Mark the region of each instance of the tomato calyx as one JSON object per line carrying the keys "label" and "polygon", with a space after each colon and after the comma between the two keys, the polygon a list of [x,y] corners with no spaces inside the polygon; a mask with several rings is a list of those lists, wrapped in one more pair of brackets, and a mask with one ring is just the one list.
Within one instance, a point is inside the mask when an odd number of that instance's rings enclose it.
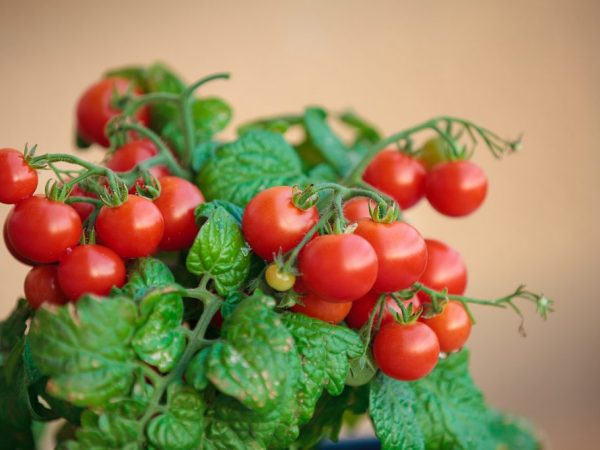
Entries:
{"label": "tomato calyx", "polygon": [[319,199],[318,192],[315,188],[315,185],[312,184],[302,189],[298,186],[293,186],[292,202],[294,206],[301,210],[307,210],[315,206]]}

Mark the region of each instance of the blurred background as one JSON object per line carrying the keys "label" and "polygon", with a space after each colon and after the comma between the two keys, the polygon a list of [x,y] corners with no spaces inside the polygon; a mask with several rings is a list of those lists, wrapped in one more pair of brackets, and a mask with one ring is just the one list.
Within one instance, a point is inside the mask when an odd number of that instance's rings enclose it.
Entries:
{"label": "blurred background", "polygon": [[[600,257],[600,235],[597,230],[600,158],[600,3],[592,1],[368,1],[182,1],[0,1],[0,146],[22,148],[26,142],[38,145],[41,152],[73,152],[74,105],[81,91],[110,67],[163,60],[189,80],[216,71],[232,71],[230,82],[212,84],[204,91],[222,96],[234,105],[236,124],[258,116],[298,111],[309,103],[340,110],[351,107],[390,134],[441,113],[469,118],[511,138],[525,133],[523,151],[498,162],[482,148],[475,157],[490,177],[489,197],[480,211],[466,219],[450,219],[439,216],[424,202],[408,214],[426,237],[440,238],[461,251],[470,269],[469,295],[488,298],[505,294],[522,282],[556,300],[556,313],[545,323],[526,308],[526,339],[517,332],[519,320],[512,312],[475,308],[477,322],[470,344],[474,377],[494,406],[530,417],[546,433],[554,449],[597,449],[600,432],[600,326],[600,300],[596,292]],[[11,260],[3,244],[0,248],[0,316],[6,315],[19,295],[27,268]],[[98,161],[102,155],[94,149],[87,156]],[[2,221],[10,207],[0,207]]]}

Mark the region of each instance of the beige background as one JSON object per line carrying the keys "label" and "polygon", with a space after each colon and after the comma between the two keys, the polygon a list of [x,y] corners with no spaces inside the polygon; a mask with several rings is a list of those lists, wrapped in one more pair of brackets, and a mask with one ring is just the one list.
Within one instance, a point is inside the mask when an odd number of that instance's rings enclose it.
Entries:
{"label": "beige background", "polygon": [[[234,79],[208,88],[233,102],[237,122],[261,115],[296,110],[311,102],[339,109],[350,106],[380,124],[388,134],[442,112],[467,117],[510,137],[525,132],[524,151],[498,163],[482,150],[476,157],[489,175],[491,187],[487,204],[469,220],[450,220],[436,215],[425,203],[410,214],[426,236],[439,237],[461,250],[470,267],[470,294],[477,296],[504,294],[525,280],[533,290],[542,290],[557,301],[556,314],[545,324],[527,309],[527,339],[517,335],[518,320],[510,312],[476,309],[478,321],[471,342],[474,375],[494,405],[531,417],[548,433],[555,449],[596,448],[600,422],[599,300],[596,290],[600,263],[597,224],[600,117],[600,3],[591,1],[386,2],[380,1],[171,1],[0,1],[0,145],[21,148],[26,142],[39,144],[41,151],[72,151],[73,105],[82,89],[107,68],[124,64],[165,60],[190,79],[215,71],[230,70]],[[3,245],[0,249],[1,316],[5,314],[21,291],[26,268],[11,262]],[[2,219],[10,208],[0,207]]]}

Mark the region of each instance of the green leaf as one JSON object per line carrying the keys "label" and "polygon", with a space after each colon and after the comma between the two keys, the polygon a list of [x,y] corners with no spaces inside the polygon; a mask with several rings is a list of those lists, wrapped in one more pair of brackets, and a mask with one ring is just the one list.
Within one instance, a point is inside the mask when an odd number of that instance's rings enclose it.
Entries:
{"label": "green leaf", "polygon": [[214,200],[206,203],[202,203],[195,209],[195,216],[197,220],[202,218],[206,219],[210,219],[215,212],[221,208],[225,210],[234,218],[238,225],[241,225],[244,209],[230,202],[221,200]]}
{"label": "green leaf", "polygon": [[214,282],[216,290],[220,295],[224,295],[240,287],[247,277],[250,266],[250,251],[245,242],[240,227],[231,214],[219,206],[201,228],[187,256],[186,267],[192,274],[209,276]]}
{"label": "green leaf", "polygon": [[220,143],[211,140],[207,140],[198,144],[194,150],[192,154],[191,166],[193,171],[196,172],[200,171],[204,164],[213,153]]}
{"label": "green leaf", "polygon": [[0,367],[0,387],[0,423],[10,428],[24,430],[30,428],[31,422],[31,417],[28,386],[22,357],[25,339],[22,337],[14,347],[8,358],[4,367]]}
{"label": "green leaf", "polygon": [[490,432],[496,441],[496,450],[510,450],[514,449],[525,450],[540,450],[542,447],[531,424],[522,418],[500,413],[500,412],[491,409],[488,414],[488,420]]}
{"label": "green leaf", "polygon": [[128,271],[128,282],[123,288],[115,290],[120,294],[137,299],[143,297],[146,293],[155,288],[175,283],[175,278],[165,263],[155,258],[138,258]]}
{"label": "green leaf", "polygon": [[306,108],[304,117],[305,125],[309,139],[329,164],[334,167],[338,174],[342,176],[346,174],[351,168],[351,161],[348,156],[349,150],[335,134],[326,121],[327,116],[324,110],[317,108]]}
{"label": "green leaf", "polygon": [[0,448],[8,450],[35,450],[36,448],[34,437],[30,428],[23,429],[19,428],[15,428],[7,424],[0,422]]}
{"label": "green leaf", "polygon": [[316,404],[324,389],[333,396],[342,394],[349,369],[349,358],[355,358],[361,355],[363,350],[363,344],[358,334],[351,329],[333,325],[301,314],[287,313],[283,317],[284,324],[290,331],[294,339],[296,348],[302,360],[302,376],[300,380],[300,391],[298,400],[301,408],[301,422],[307,422],[312,415]]}
{"label": "green leaf", "polygon": [[265,131],[253,131],[244,135],[236,141],[220,146],[205,163],[197,178],[197,183],[201,190],[208,200],[226,200],[240,206],[244,206],[259,192],[272,186],[302,184],[305,180],[302,171],[301,163],[294,149],[285,141],[281,135]]}
{"label": "green leaf", "polygon": [[292,336],[273,310],[274,300],[258,293],[243,300],[231,315],[224,321],[221,331],[221,340],[209,347],[206,363],[207,370],[206,374],[211,383],[224,393],[235,398],[248,407],[256,411],[263,412],[273,409],[280,401],[285,389],[288,374],[289,354],[294,350]]}
{"label": "green leaf", "polygon": [[184,331],[181,325],[183,317],[183,303],[181,297],[177,294],[164,294],[160,289],[149,293],[140,303],[140,309],[143,323],[136,333],[132,342],[133,348],[140,359],[149,364],[156,367],[163,373],[171,370],[175,365],[185,350],[186,342]]}
{"label": "green leaf", "polygon": [[308,177],[310,181],[314,183],[327,182],[337,182],[339,179],[338,175],[336,171],[330,164],[326,163],[320,163],[312,168],[308,173]]}
{"label": "green leaf", "polygon": [[203,350],[192,358],[186,368],[185,377],[186,382],[196,390],[201,391],[207,387],[209,383],[206,372],[206,362],[209,352],[208,348]]}
{"label": "green leaf", "polygon": [[291,127],[303,124],[303,117],[298,115],[283,115],[279,116],[263,119],[247,123],[239,127],[237,131],[239,136],[242,136],[247,133],[259,130],[269,131],[282,134],[288,131]]}
{"label": "green leaf", "polygon": [[414,411],[416,399],[415,394],[410,384],[395,380],[380,373],[371,384],[370,397],[370,413],[376,433],[381,442],[383,450],[389,449],[418,450],[425,450],[425,441]]}
{"label": "green leaf", "polygon": [[20,340],[26,329],[26,322],[31,315],[32,311],[25,299],[20,299],[11,313],[4,321],[0,322],[0,365],[3,365],[6,357]]}
{"label": "green leaf", "polygon": [[103,406],[113,397],[126,394],[131,387],[133,380],[134,354],[131,347],[137,321],[137,309],[133,301],[124,297],[105,299],[93,296],[85,296],[78,301],[75,307],[69,305],[51,309],[43,308],[38,310],[31,326],[29,335],[33,359],[43,373],[49,375],[48,392],[56,397],[70,402],[78,406]]}
{"label": "green leaf", "polygon": [[147,430],[148,438],[153,448],[161,450],[192,450],[198,447],[203,431],[203,422],[205,406],[201,397],[192,388],[173,383],[167,390],[167,411],[154,418],[149,422]]}
{"label": "green leaf", "polygon": [[232,112],[231,108],[226,102],[219,98],[214,97],[200,99],[195,101],[192,106],[192,115],[197,134],[205,139],[209,139],[210,137],[226,128],[232,117]]}
{"label": "green leaf", "polygon": [[371,124],[353,112],[348,111],[341,114],[339,118],[345,124],[356,130],[356,133],[354,146],[361,145],[371,145],[379,142],[382,138],[381,133]]}

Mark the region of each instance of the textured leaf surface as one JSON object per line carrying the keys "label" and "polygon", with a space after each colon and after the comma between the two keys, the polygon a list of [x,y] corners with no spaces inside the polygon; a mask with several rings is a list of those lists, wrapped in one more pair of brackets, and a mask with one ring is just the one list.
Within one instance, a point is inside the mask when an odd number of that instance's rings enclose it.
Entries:
{"label": "textured leaf surface", "polygon": [[335,168],[339,175],[345,175],[349,170],[351,166],[351,161],[348,155],[348,149],[333,131],[326,121],[326,114],[321,108],[307,108],[304,117],[306,130],[312,144],[319,150],[321,154],[328,163]]}
{"label": "textured leaf surface", "polygon": [[204,165],[197,177],[197,184],[208,200],[220,199],[229,201],[240,206],[244,206],[259,192],[269,187],[281,185],[292,185],[304,182],[300,161],[294,149],[285,141],[281,135],[265,131],[253,131],[244,135],[236,141],[218,147]]}
{"label": "textured leaf surface", "polygon": [[302,314],[286,313],[283,318],[285,325],[290,331],[294,339],[296,348],[302,360],[302,375],[300,381],[300,392],[298,401],[302,411],[301,422],[309,421],[315,406],[324,388],[332,395],[338,395],[343,391],[349,368],[349,358],[356,358],[362,353],[363,347],[362,341],[357,333],[348,328],[331,325],[322,321],[308,317]]}
{"label": "textured leaf surface", "polygon": [[157,259],[148,257],[139,259],[131,266],[128,272],[128,282],[120,291],[116,290],[127,296],[137,299],[141,298],[151,289],[174,283],[175,280],[173,275],[165,263]]}
{"label": "textured leaf surface", "polygon": [[523,450],[540,450],[542,447],[531,424],[522,418],[500,413],[494,410],[490,410],[488,416],[489,429],[496,442],[496,450],[510,450],[514,449]]}
{"label": "textured leaf surface", "polygon": [[133,377],[132,367],[134,356],[131,346],[137,320],[137,309],[133,301],[124,297],[106,299],[90,296],[85,296],[79,300],[75,307],[68,306],[52,309],[43,308],[37,311],[36,317],[32,322],[29,337],[31,343],[32,357],[42,372],[49,375],[48,390],[51,394],[79,406],[101,406],[113,397],[126,394],[132,385]]}
{"label": "textured leaf surface", "polygon": [[190,272],[197,275],[206,275],[213,279],[216,288],[219,294],[224,295],[240,287],[247,277],[250,266],[250,251],[243,238],[241,228],[230,213],[220,206],[211,215],[201,228],[188,254],[186,265]]}

